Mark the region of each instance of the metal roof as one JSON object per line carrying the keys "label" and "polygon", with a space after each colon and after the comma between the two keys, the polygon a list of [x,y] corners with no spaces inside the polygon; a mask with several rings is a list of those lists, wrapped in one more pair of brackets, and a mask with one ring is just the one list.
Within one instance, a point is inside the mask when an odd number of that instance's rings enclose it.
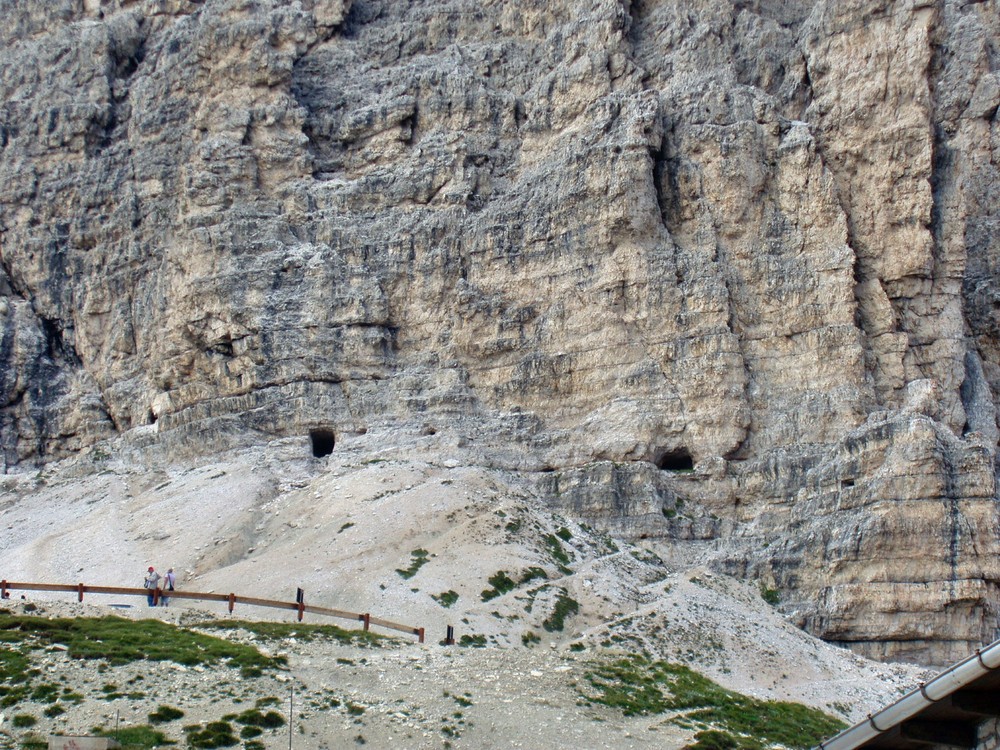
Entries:
{"label": "metal roof", "polygon": [[1000,714],[1000,639],[946,670],[864,721],[820,744],[817,750],[853,750],[857,748],[883,748],[887,750],[925,750],[929,744],[948,745],[961,748],[976,748],[979,725]]}

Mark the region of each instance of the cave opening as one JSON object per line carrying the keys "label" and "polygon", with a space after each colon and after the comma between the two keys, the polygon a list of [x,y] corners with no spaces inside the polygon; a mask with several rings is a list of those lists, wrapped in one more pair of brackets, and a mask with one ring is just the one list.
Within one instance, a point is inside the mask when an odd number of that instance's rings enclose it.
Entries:
{"label": "cave opening", "polygon": [[332,430],[326,429],[314,429],[309,432],[311,443],[313,456],[319,458],[327,456],[331,454],[335,446],[335,436]]}
{"label": "cave opening", "polygon": [[688,450],[682,447],[665,453],[660,457],[656,463],[659,469],[666,471],[688,471],[693,470],[694,466],[693,458]]}

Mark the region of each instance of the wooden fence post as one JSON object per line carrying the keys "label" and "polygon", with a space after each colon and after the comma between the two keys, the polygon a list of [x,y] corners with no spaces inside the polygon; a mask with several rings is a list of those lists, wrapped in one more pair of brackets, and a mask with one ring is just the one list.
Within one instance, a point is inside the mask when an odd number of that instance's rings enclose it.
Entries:
{"label": "wooden fence post", "polygon": [[419,643],[423,644],[425,639],[425,629],[422,627],[416,630],[419,637]]}
{"label": "wooden fence post", "polygon": [[233,613],[235,602],[236,597],[234,593],[230,593],[228,600],[228,609],[229,613]]}
{"label": "wooden fence post", "polygon": [[455,645],[454,632],[454,626],[448,624],[446,632],[445,645]]}
{"label": "wooden fence post", "polygon": [[371,617],[370,613],[366,613],[361,617],[363,617],[364,631],[368,632],[370,629],[370,617]]}
{"label": "wooden fence post", "polygon": [[81,581],[78,585],[78,601],[81,602],[83,601],[84,589],[84,585]]}

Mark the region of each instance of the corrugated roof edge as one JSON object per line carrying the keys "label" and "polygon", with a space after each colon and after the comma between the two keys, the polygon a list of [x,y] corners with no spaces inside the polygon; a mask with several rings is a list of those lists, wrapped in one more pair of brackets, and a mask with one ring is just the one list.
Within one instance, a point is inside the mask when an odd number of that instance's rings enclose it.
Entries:
{"label": "corrugated roof edge", "polygon": [[1000,640],[997,640],[923,684],[900,699],[856,725],[843,731],[829,740],[819,744],[814,750],[853,750],[918,714],[927,707],[943,699],[982,676],[1000,667]]}

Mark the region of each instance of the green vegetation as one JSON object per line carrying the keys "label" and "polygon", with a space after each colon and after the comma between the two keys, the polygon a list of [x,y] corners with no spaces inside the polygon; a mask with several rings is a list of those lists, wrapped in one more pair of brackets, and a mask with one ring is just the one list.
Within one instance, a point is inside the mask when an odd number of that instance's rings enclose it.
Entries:
{"label": "green vegetation", "polygon": [[563,547],[558,537],[554,535],[550,534],[544,537],[543,540],[547,550],[563,574],[568,574],[572,572],[567,566],[571,561],[570,556]]}
{"label": "green vegetation", "polygon": [[481,597],[484,602],[500,596],[516,588],[517,584],[507,575],[506,571],[500,570],[488,579],[488,583],[494,588],[481,591]]}
{"label": "green vegetation", "polygon": [[283,716],[275,711],[270,711],[263,713],[258,709],[248,709],[233,718],[238,723],[245,726],[252,726],[267,729],[272,729],[280,727],[285,724],[285,720]]}
{"label": "green vegetation", "polygon": [[564,589],[560,589],[557,599],[555,607],[552,613],[542,624],[543,628],[549,632],[562,631],[564,627],[564,622],[566,618],[575,614],[579,611],[579,603],[570,597]]}
{"label": "green vegetation", "polygon": [[[241,670],[245,676],[266,669],[276,669],[285,666],[285,658],[266,656],[251,646],[234,643],[151,619],[134,621],[112,616],[97,618],[47,618],[0,614],[0,642],[19,643],[21,651],[0,651],[4,655],[14,654],[16,658],[0,660],[0,683],[25,683],[28,676],[26,650],[43,649],[55,643],[65,644],[69,658],[104,661],[113,666],[138,661],[171,661],[187,666],[224,664]],[[15,693],[11,684],[1,684],[0,689],[0,705]]]}
{"label": "green vegetation", "polygon": [[633,558],[640,562],[648,564],[662,565],[663,563],[662,559],[655,553],[650,550],[639,548],[641,549],[633,549],[629,551]]}
{"label": "green vegetation", "polygon": [[486,639],[485,635],[477,634],[470,635],[466,634],[461,636],[457,645],[464,647],[471,647],[482,648],[486,646]]}
{"label": "green vegetation", "polygon": [[345,522],[339,529],[337,533],[339,534],[355,525],[353,522]]}
{"label": "green vegetation", "polygon": [[542,568],[533,566],[524,571],[517,584],[522,585],[531,581],[539,578],[547,580],[548,576]]}
{"label": "green vegetation", "polygon": [[335,641],[345,645],[364,646],[378,646],[392,638],[358,630],[346,630],[335,625],[324,624],[320,625],[309,625],[301,623],[271,622],[256,622],[232,620],[221,620],[197,625],[198,629],[231,630],[246,630],[262,640],[269,641],[293,638],[305,642],[317,640]]}
{"label": "green vegetation", "polygon": [[564,541],[568,543],[573,536],[570,530],[565,527],[561,527],[555,534]]}
{"label": "green vegetation", "polygon": [[408,568],[404,569],[396,569],[396,572],[405,579],[411,578],[418,572],[421,567],[429,561],[429,554],[426,550],[418,548],[411,552],[411,562]]}
{"label": "green vegetation", "polygon": [[544,569],[533,566],[524,571],[516,582],[504,571],[499,571],[492,576],[488,580],[492,587],[481,592],[482,601],[489,601],[513,590],[517,587],[539,578],[548,580],[548,576]]}
{"label": "green vegetation", "polygon": [[763,600],[769,604],[774,605],[779,604],[781,599],[779,590],[775,589],[769,588],[761,584],[760,591]]}
{"label": "green vegetation", "polygon": [[12,717],[11,723],[16,728],[29,728],[37,724],[37,718],[30,714],[17,714]]}
{"label": "green vegetation", "polygon": [[30,734],[20,739],[20,750],[47,750],[48,746],[48,742],[47,739],[36,734]]}
{"label": "green vegetation", "polygon": [[459,596],[454,590],[450,590],[437,595],[431,595],[434,600],[438,602],[441,606],[446,608],[450,607],[457,602]]}
{"label": "green vegetation", "polygon": [[143,750],[177,744],[169,739],[164,733],[147,725],[121,727],[116,730],[99,727],[92,730],[94,734],[105,737],[111,737],[117,739],[123,747],[129,750]]}
{"label": "green vegetation", "polygon": [[529,646],[540,642],[540,638],[533,631],[528,631],[523,633],[521,639],[524,646]]}
{"label": "green vegetation", "polygon": [[[27,700],[30,694],[30,682],[33,675],[38,674],[37,670],[31,670],[29,658],[22,647],[14,648],[0,648],[0,707],[12,706],[23,700]],[[0,631],[0,641],[11,641],[5,637]]]}
{"label": "green vegetation", "polygon": [[185,716],[182,710],[169,706],[161,705],[153,712],[148,715],[150,724],[158,724],[170,722]]}
{"label": "green vegetation", "polygon": [[585,675],[593,693],[582,696],[588,700],[621,709],[626,716],[662,713],[668,711],[682,712],[672,722],[701,729],[689,750],[763,750],[775,745],[804,750],[845,727],[842,722],[819,711],[794,703],[758,700],[727,690],[685,666],[650,660],[641,656],[631,656],[610,663],[595,664]]}
{"label": "green vegetation", "polygon": [[506,531],[512,534],[516,533],[522,528],[523,524],[522,519],[518,518],[507,523],[505,526]]}
{"label": "green vegetation", "polygon": [[685,746],[684,750],[737,750],[742,746],[741,741],[729,733],[714,729],[698,732],[695,736],[695,743]]}
{"label": "green vegetation", "polygon": [[240,744],[240,740],[236,737],[233,726],[227,721],[216,721],[203,725],[191,725],[184,728],[189,748],[207,749],[227,747],[232,747]]}
{"label": "green vegetation", "polygon": [[30,696],[30,700],[41,703],[56,703],[60,690],[58,685],[48,683],[44,683],[35,686],[31,692]]}

